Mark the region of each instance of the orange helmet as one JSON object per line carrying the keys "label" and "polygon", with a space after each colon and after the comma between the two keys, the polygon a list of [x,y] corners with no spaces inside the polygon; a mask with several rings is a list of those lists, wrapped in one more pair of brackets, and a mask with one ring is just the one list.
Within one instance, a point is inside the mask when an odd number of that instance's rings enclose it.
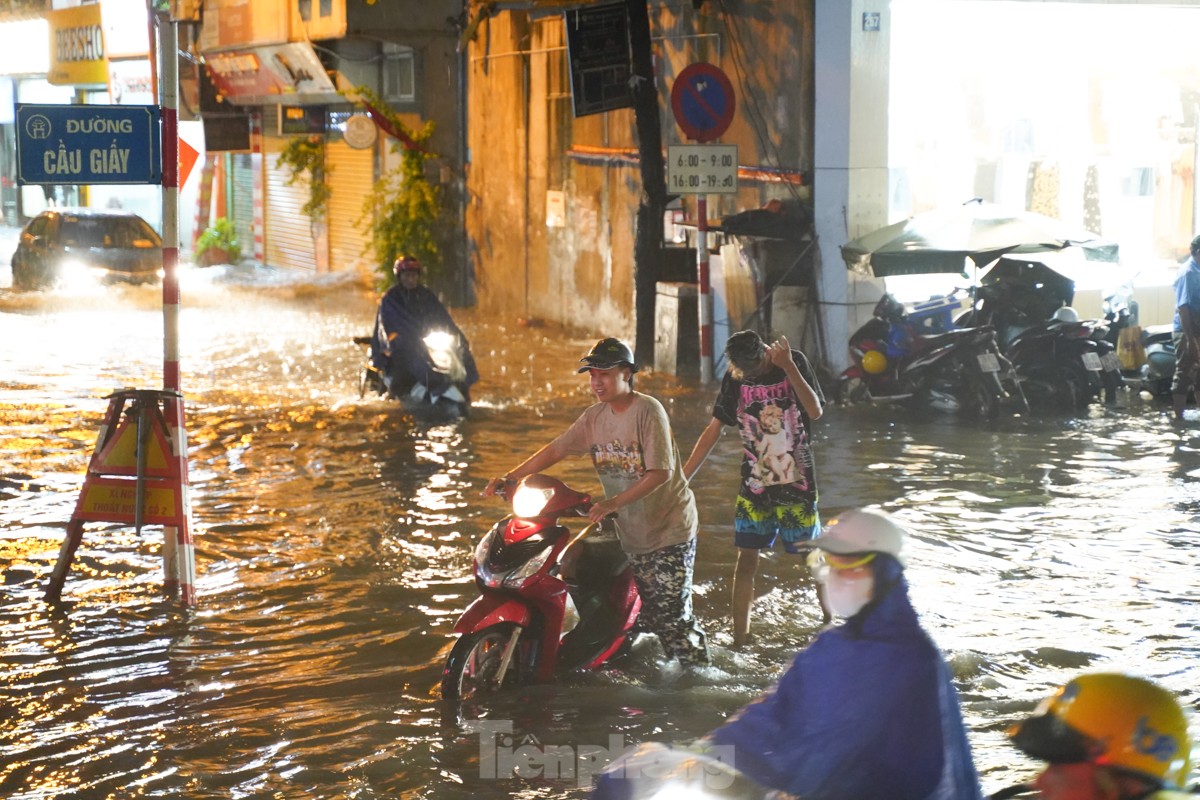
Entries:
{"label": "orange helmet", "polygon": [[1166,789],[1182,789],[1190,769],[1190,740],[1185,716],[1171,693],[1149,681],[1118,673],[1092,673],[1076,677],[1039,705],[1032,716],[1010,729],[1007,735],[1016,747],[1032,757],[1054,763],[1088,762],[1120,769],[1154,780]]}

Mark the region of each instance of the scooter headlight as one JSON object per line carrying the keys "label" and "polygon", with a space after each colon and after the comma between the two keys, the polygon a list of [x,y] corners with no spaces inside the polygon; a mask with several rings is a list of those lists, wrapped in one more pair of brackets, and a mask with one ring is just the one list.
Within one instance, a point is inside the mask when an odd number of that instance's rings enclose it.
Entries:
{"label": "scooter headlight", "polygon": [[526,581],[538,572],[545,564],[549,558],[553,548],[547,545],[547,546],[515,570],[503,578],[504,587],[510,589],[520,589]]}
{"label": "scooter headlight", "polygon": [[513,514],[519,518],[527,519],[539,516],[553,496],[553,490],[548,488],[540,489],[529,486],[525,484],[521,484],[514,493],[512,501]]}
{"label": "scooter headlight", "polygon": [[455,338],[449,333],[445,331],[432,331],[425,336],[423,340],[429,348],[439,350],[449,350],[452,346]]}
{"label": "scooter headlight", "polygon": [[455,343],[454,336],[446,331],[431,331],[422,340],[426,346],[435,369],[442,372],[447,372],[452,368],[453,362],[452,350]]}
{"label": "scooter headlight", "polygon": [[[494,537],[502,535],[493,530],[483,537],[477,546],[474,555],[476,576],[481,583],[488,588],[495,589],[503,588],[518,589],[544,566],[549,558],[553,549],[548,541],[535,552],[531,553],[526,560],[520,561],[508,569],[495,569],[492,565],[492,550],[494,543]],[[537,547],[538,543],[530,541],[524,544]]]}

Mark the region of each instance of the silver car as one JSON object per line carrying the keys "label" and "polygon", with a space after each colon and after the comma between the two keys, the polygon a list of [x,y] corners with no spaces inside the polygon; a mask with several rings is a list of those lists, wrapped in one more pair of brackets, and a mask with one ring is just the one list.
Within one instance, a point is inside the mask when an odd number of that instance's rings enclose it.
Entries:
{"label": "silver car", "polygon": [[152,227],[136,213],[85,208],[53,208],[38,214],[23,229],[11,262],[14,287],[22,290],[45,288],[67,281],[144,283],[160,280],[162,272],[162,240]]}

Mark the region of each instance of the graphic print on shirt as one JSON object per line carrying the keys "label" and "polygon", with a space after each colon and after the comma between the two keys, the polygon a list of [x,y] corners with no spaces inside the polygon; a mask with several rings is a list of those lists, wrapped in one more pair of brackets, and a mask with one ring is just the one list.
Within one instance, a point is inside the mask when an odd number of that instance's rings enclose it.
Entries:
{"label": "graphic print on shirt", "polygon": [[746,488],[755,493],[761,493],[767,486],[790,485],[799,490],[809,490],[807,475],[811,473],[812,454],[798,404],[786,380],[768,385],[744,384],[739,388],[738,413],[742,424],[740,432],[750,473],[744,476]]}
{"label": "graphic print on shirt", "polygon": [[614,440],[604,444],[592,445],[591,452],[595,469],[600,476],[610,476],[631,479],[639,478],[645,471],[642,449],[639,442],[633,442],[627,447],[622,444],[620,440]]}

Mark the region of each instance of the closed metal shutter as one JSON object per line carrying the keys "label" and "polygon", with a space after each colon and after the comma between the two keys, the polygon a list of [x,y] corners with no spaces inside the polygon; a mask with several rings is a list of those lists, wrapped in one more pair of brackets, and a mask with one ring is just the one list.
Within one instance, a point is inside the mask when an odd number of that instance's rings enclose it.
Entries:
{"label": "closed metal shutter", "polygon": [[229,154],[230,174],[230,191],[228,201],[228,214],[234,225],[244,256],[250,257],[253,253],[254,230],[253,226],[254,178],[251,154],[246,153]]}
{"label": "closed metal shutter", "polygon": [[363,215],[364,202],[373,194],[375,170],[375,148],[353,149],[338,139],[327,144],[327,162],[333,169],[330,173],[331,191],[328,217],[330,252],[330,270],[335,271],[355,271],[370,272],[374,267],[370,254],[363,251],[368,239],[367,227],[369,219],[362,219],[362,225],[358,224]]}
{"label": "closed metal shutter", "polygon": [[291,173],[287,168],[276,168],[279,155],[287,144],[287,138],[264,137],[265,211],[266,261],[270,266],[303,268],[315,270],[317,266],[314,251],[314,243],[309,217],[300,211],[310,195],[307,184],[303,179],[291,186],[284,185]]}

